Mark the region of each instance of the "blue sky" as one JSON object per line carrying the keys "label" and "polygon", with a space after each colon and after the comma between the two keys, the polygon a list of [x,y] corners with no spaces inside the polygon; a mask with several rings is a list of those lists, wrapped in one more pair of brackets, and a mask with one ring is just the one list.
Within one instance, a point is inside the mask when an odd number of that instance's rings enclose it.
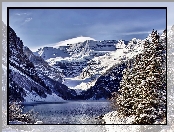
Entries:
{"label": "blue sky", "polygon": [[80,36],[89,37],[93,38],[97,40],[113,40],[122,39],[129,40],[135,38],[144,39],[152,29],[164,30],[166,26],[166,11],[163,9],[10,9],[9,14],[9,20],[10,26],[14,29],[17,34],[22,40],[26,46],[28,46],[31,50],[35,50],[39,47],[46,46],[65,40]]}

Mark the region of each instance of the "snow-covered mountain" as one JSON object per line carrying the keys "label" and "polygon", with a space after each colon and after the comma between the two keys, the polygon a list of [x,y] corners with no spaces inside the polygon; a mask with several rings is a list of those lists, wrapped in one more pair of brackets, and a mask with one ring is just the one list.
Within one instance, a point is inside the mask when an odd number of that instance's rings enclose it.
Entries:
{"label": "snow-covered mountain", "polygon": [[[66,40],[62,42],[60,42],[56,45],[51,47],[44,47],[37,50],[39,51],[34,52],[35,55],[40,56],[46,60],[50,59],[51,58],[61,57],[62,58],[71,57],[75,58],[78,57],[82,57],[86,55],[89,56],[89,55],[93,56],[98,54],[99,55],[103,54],[100,52],[114,51],[116,50],[116,46],[114,45],[118,42],[115,40],[111,40],[97,41],[89,37],[77,37],[79,38],[75,38],[68,40]],[[76,42],[78,40],[80,41],[78,42]],[[83,38],[83,42],[82,40]],[[75,41],[73,40],[77,40]]]}
{"label": "snow-covered mountain", "polygon": [[46,62],[41,58],[34,55],[33,54],[28,48],[24,47],[22,40],[17,36],[14,30],[10,27],[8,28],[9,32],[9,51],[8,55],[9,67],[9,101],[56,101],[66,99],[73,99],[73,97],[77,95],[76,94],[74,90],[69,89],[68,87],[63,84],[61,84],[62,80],[61,72],[60,72],[56,69],[49,66],[47,62]]}
{"label": "snow-covered mountain", "polygon": [[[129,41],[125,41],[109,40],[97,41],[88,37],[83,37],[83,38],[83,42],[73,43],[75,39],[78,40],[80,38],[71,39],[72,43],[70,43],[70,40],[68,40],[69,44],[65,44],[65,40],[63,45],[61,41],[59,47],[57,45],[52,47],[45,47],[41,48],[36,52],[34,54],[41,57],[46,60],[49,64],[50,65],[62,71],[66,78],[64,84],[65,84],[70,87],[76,89],[87,89],[86,87],[92,86],[91,85],[91,80],[94,85],[95,81],[90,79],[86,80],[84,79],[91,78],[91,76],[86,74],[91,71],[88,69],[91,68],[96,69],[93,71],[96,75],[97,73],[96,68],[99,70],[102,69],[97,67],[103,67],[102,65],[98,64],[98,61],[96,64],[96,60],[100,59],[101,60],[106,60],[107,58],[111,58],[110,53],[113,57],[116,50],[119,49],[124,48],[120,46],[116,47],[117,43],[126,45]],[[106,66],[107,64],[106,62],[104,66],[109,67],[116,63],[112,63],[108,66]],[[77,84],[75,88],[74,83]],[[84,40],[86,39],[92,39],[90,40]],[[108,68],[103,68],[104,69],[106,70]],[[90,85],[85,85],[88,83]],[[81,40],[82,38],[82,37],[80,37]],[[58,48],[53,48],[56,47]]]}
{"label": "snow-covered mountain", "polygon": [[[138,54],[142,53],[143,49],[143,40],[133,39],[126,45],[121,41],[120,40],[118,44],[120,48],[115,51],[110,52],[110,53],[100,57],[95,58],[91,61],[95,64],[91,65],[90,65],[83,70],[86,72],[82,72],[82,76],[84,73],[88,73],[89,74],[92,81],[89,81],[87,86],[86,91],[82,91],[81,94],[84,99],[97,99],[106,98],[104,99],[110,98],[112,93],[115,92],[117,92],[120,86],[120,82],[122,79],[122,71],[127,67],[128,63],[128,62],[133,61],[133,58]],[[83,84],[83,87],[85,87],[85,84]],[[120,45],[124,45],[125,46],[120,46]],[[98,62],[99,60],[99,64]]]}
{"label": "snow-covered mountain", "polygon": [[40,77],[43,78],[45,76],[46,76],[54,80],[54,81],[58,81],[58,82],[62,83],[63,78],[63,74],[57,69],[53,67],[50,66],[42,57],[34,55],[33,52],[27,47],[25,45],[23,49],[24,53],[34,65],[36,70],[37,70]]}
{"label": "snow-covered mountain", "polygon": [[[69,40],[62,41],[56,44],[51,47],[44,47],[37,50],[39,51],[34,52],[35,55],[40,56],[46,60],[51,58],[62,57],[62,58],[69,57],[73,54],[71,53],[78,50],[77,48],[81,45],[82,47],[81,43],[85,43],[83,42],[88,41],[90,40],[95,41],[95,39],[88,37],[76,37],[78,38],[67,39]],[[73,47],[72,49],[72,44],[76,44],[76,47]]]}
{"label": "snow-covered mountain", "polygon": [[[89,37],[80,37],[67,40],[60,42],[55,45],[51,47],[44,47],[33,53],[28,47],[24,46],[22,42],[16,35],[14,31],[10,27],[10,41],[10,51],[9,55],[10,67],[10,88],[12,93],[16,93],[17,97],[12,98],[32,96],[35,95],[39,97],[44,98],[53,96],[57,98],[68,99],[94,99],[109,98],[111,95],[111,93],[118,91],[121,79],[122,79],[122,72],[127,66],[128,61],[131,61],[138,54],[142,53],[145,40],[142,40],[134,38],[130,41],[120,40],[109,40],[97,41]],[[16,91],[24,91],[17,95],[19,93]],[[146,39],[151,39],[149,35]]]}
{"label": "snow-covered mountain", "polygon": [[[145,39],[143,40],[134,38],[130,41],[118,40],[107,40],[101,41],[91,40],[87,40],[83,42],[73,43],[71,45],[70,40],[68,45],[65,46],[65,44],[55,48],[52,47],[53,50],[51,50],[51,47],[45,52],[45,47],[39,50],[47,57],[43,58],[48,62],[48,64],[58,69],[60,69],[65,76],[65,80],[63,83],[72,89],[75,89],[78,95],[77,96],[78,99],[95,99],[106,98],[110,97],[112,92],[118,91],[119,87],[119,83],[122,78],[122,72],[127,65],[128,61],[130,61],[138,54],[142,53],[144,45]],[[50,54],[55,54],[54,49],[55,50],[61,50],[67,55],[65,58],[64,54],[59,56],[50,56]],[[152,39],[149,35],[146,39]],[[37,54],[39,56],[43,56],[38,54]],[[48,51],[49,49],[49,53],[47,53]]]}
{"label": "snow-covered mountain", "polygon": [[[65,80],[64,80],[63,84],[67,85],[70,89],[75,89],[78,95],[78,98],[81,98],[82,93],[84,98],[81,99],[84,99],[91,98],[95,95],[87,96],[85,96],[85,94],[89,94],[91,90],[90,90],[94,85],[99,83],[98,79],[102,78],[101,76],[106,73],[109,69],[113,68],[113,66],[118,65],[118,67],[122,66],[123,65],[122,61],[125,61],[132,58],[134,56],[142,51],[142,44],[143,40],[138,40],[140,39],[133,38],[133,39],[129,41],[121,40],[108,40],[98,41],[91,39],[93,40],[87,40],[82,42],[74,43],[69,40],[68,39],[68,44],[65,44],[67,41],[61,42],[61,45],[57,45],[52,47],[45,47],[41,48],[36,52],[34,54],[41,57],[46,61],[48,62],[48,64],[62,71],[62,72],[65,76]],[[114,91],[112,90],[111,89],[110,93]],[[88,38],[90,37],[85,37]],[[98,89],[94,90],[95,91]]]}
{"label": "snow-covered mountain", "polygon": [[[51,47],[44,47],[37,50],[39,51],[35,52],[34,53],[34,54],[41,57],[49,63],[49,65],[54,66],[58,69],[61,69],[63,73],[66,77],[75,77],[79,76],[83,69],[89,65],[89,61],[96,57],[102,56],[106,54],[116,50],[118,48],[114,45],[119,42],[115,40],[112,40],[96,41],[93,39],[89,40],[85,40],[84,42],[73,43],[74,42],[73,40],[75,39],[71,39],[72,41],[72,45],[71,43],[65,45],[65,42],[68,42],[64,40],[64,44],[57,46],[58,45]],[[83,37],[83,40],[86,39],[90,39],[90,37]],[[71,41],[69,40],[68,40],[69,43]],[[82,39],[82,37],[79,38]],[[77,40],[79,40],[78,37]],[[125,43],[127,43],[126,40]],[[58,48],[53,48],[56,47]]]}

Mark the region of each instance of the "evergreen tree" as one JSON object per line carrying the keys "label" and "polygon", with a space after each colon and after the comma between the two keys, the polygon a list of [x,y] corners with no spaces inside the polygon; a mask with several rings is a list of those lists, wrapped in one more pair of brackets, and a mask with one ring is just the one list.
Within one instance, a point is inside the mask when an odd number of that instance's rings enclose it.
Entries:
{"label": "evergreen tree", "polygon": [[166,117],[166,30],[162,33],[161,39],[157,31],[152,31],[152,34],[145,40],[143,53],[137,55],[134,59],[134,61],[129,62],[126,70],[123,71],[123,78],[121,82],[120,87],[119,93],[120,93],[115,102],[118,107],[118,113],[120,117],[124,117],[135,116],[135,120],[131,123],[136,124],[153,124],[165,119]]}
{"label": "evergreen tree", "polygon": [[32,110],[26,113],[23,113],[23,107],[19,104],[16,102],[12,102],[9,106],[9,121],[20,121],[24,123],[34,124],[36,121],[36,117],[37,113],[34,113]]}

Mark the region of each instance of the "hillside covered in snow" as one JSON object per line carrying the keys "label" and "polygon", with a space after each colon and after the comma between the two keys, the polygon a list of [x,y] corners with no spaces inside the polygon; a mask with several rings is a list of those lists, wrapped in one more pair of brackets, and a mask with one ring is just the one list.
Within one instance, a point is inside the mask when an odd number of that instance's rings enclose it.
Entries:
{"label": "hillside covered in snow", "polygon": [[[79,38],[70,39],[66,41],[61,42],[56,45],[52,47],[44,47],[37,50],[39,51],[34,52],[35,55],[42,58],[51,66],[55,68],[60,70],[64,76],[63,84],[76,91],[78,95],[77,98],[80,99],[98,99],[103,98],[107,99],[111,94],[113,92],[118,90],[119,86],[119,81],[116,82],[115,78],[120,77],[120,81],[122,74],[120,68],[123,70],[126,67],[122,65],[125,65],[129,59],[138,54],[143,50],[142,44],[143,40],[138,39],[134,38],[130,41],[120,40],[109,40],[97,41],[91,38],[87,37],[77,37]],[[114,84],[110,83],[110,84],[105,83],[98,86],[101,80],[108,80],[114,80]],[[109,75],[109,78],[104,75],[115,68],[118,69],[113,75]],[[81,40],[84,39],[83,43],[82,41],[74,43],[74,40]],[[99,86],[106,90],[98,90]],[[108,95],[103,95],[103,92],[105,92],[107,91]],[[96,95],[100,94],[99,97]],[[86,41],[85,39],[90,39]],[[108,89],[107,87],[111,87]]]}
{"label": "hillside covered in snow", "polygon": [[[8,89],[9,93],[8,98],[10,102],[16,101],[29,102],[35,102],[39,101],[54,102],[69,100],[106,100],[110,99],[114,103],[115,106],[119,106],[117,111],[110,112],[102,116],[106,124],[112,123],[127,124],[165,124],[166,114],[166,83],[165,72],[166,64],[165,66],[166,48],[166,33],[159,35],[155,31],[155,40],[153,34],[150,34],[146,39],[142,40],[134,38],[130,41],[120,40],[109,40],[97,41],[88,37],[82,37],[61,42],[52,47],[44,47],[33,53],[28,47],[24,46],[22,41],[11,27],[9,27],[9,44],[8,48],[9,76],[9,85]],[[148,107],[143,110],[144,104]],[[149,101],[149,98],[155,100]],[[155,83],[151,83],[152,79]],[[118,117],[122,117],[120,121]],[[169,34],[173,34],[170,31]]]}
{"label": "hillside covered in snow", "polygon": [[61,72],[56,69],[49,66],[47,62],[46,62],[41,58],[36,56],[26,47],[24,47],[22,40],[17,36],[14,30],[10,27],[9,28],[9,51],[8,55],[9,69],[9,101],[24,101],[28,102],[39,101],[55,101],[67,99],[72,99],[76,94],[77,93],[73,90],[69,89],[66,85],[62,84],[62,76]]}
{"label": "hillside covered in snow", "polygon": [[[130,41],[120,40],[108,40],[98,41],[92,38],[88,37],[79,37],[63,41],[62,41],[51,47],[47,47],[39,48],[37,52],[32,52],[29,48],[23,45],[22,40],[16,35],[14,30],[10,28],[9,41],[10,41],[9,48],[9,55],[10,87],[10,95],[13,97],[9,97],[17,100],[28,101],[32,99],[33,101],[44,100],[48,97],[50,98],[53,97],[55,102],[58,99],[75,100],[91,100],[106,99],[110,98],[113,92],[117,92],[120,87],[120,81],[122,80],[123,74],[124,69],[127,68],[128,62],[133,60],[135,56],[143,52],[144,48],[145,39],[143,40],[138,39],[134,38]],[[148,37],[146,38],[150,40],[152,38]],[[19,93],[16,91],[22,91]],[[12,96],[17,95],[14,97]]]}

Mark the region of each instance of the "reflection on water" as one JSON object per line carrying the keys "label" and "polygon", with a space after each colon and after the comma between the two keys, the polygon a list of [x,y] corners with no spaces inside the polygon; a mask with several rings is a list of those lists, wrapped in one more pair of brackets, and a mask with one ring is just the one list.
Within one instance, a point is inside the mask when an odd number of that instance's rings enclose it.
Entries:
{"label": "reflection on water", "polygon": [[58,102],[56,103],[46,102],[28,103],[24,104],[24,112],[26,112],[33,109],[35,111],[33,112],[38,112],[37,119],[43,121],[44,124],[95,124],[99,121],[96,119],[94,119],[98,116],[100,116],[106,113],[111,111],[111,107],[109,102],[105,101],[70,101],[66,102]]}

